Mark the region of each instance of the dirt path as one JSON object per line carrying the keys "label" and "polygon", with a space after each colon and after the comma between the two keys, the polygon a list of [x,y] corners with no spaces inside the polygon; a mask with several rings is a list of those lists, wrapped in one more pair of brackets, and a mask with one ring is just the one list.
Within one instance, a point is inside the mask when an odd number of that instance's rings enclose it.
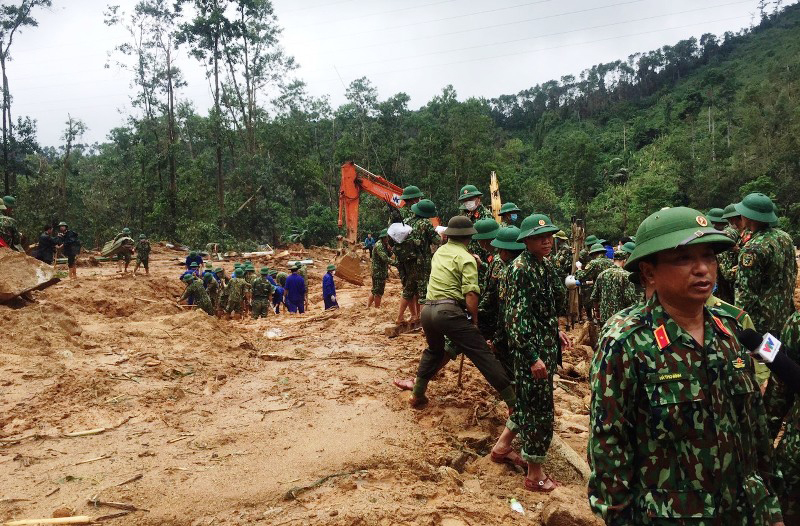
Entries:
{"label": "dirt path", "polygon": [[[279,315],[256,321],[233,322],[214,319],[174,305],[180,291],[178,253],[155,249],[151,277],[120,277],[114,265],[79,269],[79,282],[66,281],[37,294],[35,304],[0,307],[3,330],[0,354],[0,519],[48,517],[59,507],[95,517],[120,511],[88,504],[89,498],[128,503],[145,509],[108,522],[141,525],[269,524],[469,524],[541,524],[542,510],[559,502],[580,517],[585,510],[585,490],[578,481],[548,497],[522,491],[522,472],[490,463],[486,456],[506,417],[503,405],[471,365],[465,367],[464,389],[456,388],[457,364],[451,364],[430,387],[431,407],[419,413],[406,408],[406,394],[391,386],[392,377],[413,375],[424,341],[419,332],[388,340],[379,328],[396,314],[399,283],[390,281],[382,311],[365,309],[369,286],[358,288],[337,281],[340,310],[322,312],[320,281],[329,253],[311,254],[323,262],[310,270],[311,311],[302,316]],[[583,456],[587,434],[585,381],[558,389],[558,432]],[[527,514],[510,511],[509,498],[520,501]],[[106,428],[101,433],[69,438],[64,434]],[[552,521],[547,524],[589,524]]]}

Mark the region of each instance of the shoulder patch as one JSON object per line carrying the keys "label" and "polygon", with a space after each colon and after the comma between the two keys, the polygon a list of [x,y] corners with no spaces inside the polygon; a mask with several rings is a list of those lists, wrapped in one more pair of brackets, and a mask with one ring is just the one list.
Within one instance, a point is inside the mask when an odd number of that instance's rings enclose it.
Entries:
{"label": "shoulder patch", "polygon": [[654,334],[655,338],[660,350],[664,350],[671,343],[667,334],[666,329],[664,325],[660,325],[659,327],[654,330]]}
{"label": "shoulder patch", "polygon": [[732,336],[730,332],[719,317],[712,315],[712,318],[719,330],[728,336]]}
{"label": "shoulder patch", "polygon": [[744,267],[748,267],[748,268],[753,266],[755,262],[755,255],[749,252],[745,252],[742,254],[741,261],[741,265]]}

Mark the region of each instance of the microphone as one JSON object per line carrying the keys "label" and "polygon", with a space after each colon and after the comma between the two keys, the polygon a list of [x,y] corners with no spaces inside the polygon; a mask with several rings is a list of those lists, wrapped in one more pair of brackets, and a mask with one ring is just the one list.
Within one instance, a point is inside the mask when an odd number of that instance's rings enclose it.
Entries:
{"label": "microphone", "polygon": [[762,335],[752,329],[747,329],[736,334],[740,341],[751,353],[760,357],[771,372],[791,390],[796,393],[800,391],[800,366],[784,352],[778,352],[781,346],[781,342],[769,333]]}
{"label": "microphone", "polygon": [[762,335],[752,329],[745,329],[738,334],[739,340],[751,353],[761,358],[764,362],[768,364],[773,362],[782,344],[779,340],[769,333]]}

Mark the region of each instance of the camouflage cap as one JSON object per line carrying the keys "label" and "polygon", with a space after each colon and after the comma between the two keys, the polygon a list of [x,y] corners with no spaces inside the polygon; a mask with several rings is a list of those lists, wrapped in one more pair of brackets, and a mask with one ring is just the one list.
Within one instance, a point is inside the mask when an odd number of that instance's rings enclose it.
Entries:
{"label": "camouflage cap", "polygon": [[490,240],[495,238],[500,227],[498,223],[494,219],[488,218],[486,219],[482,219],[475,222],[474,227],[477,233],[473,235],[472,239],[477,240]]}
{"label": "camouflage cap", "polygon": [[461,188],[459,193],[458,200],[463,201],[484,195],[473,185],[466,185]]}
{"label": "camouflage cap", "polygon": [[521,241],[525,238],[549,233],[553,234],[559,230],[559,228],[554,226],[550,218],[543,214],[534,214],[524,219],[520,227],[520,233],[516,241]]}
{"label": "camouflage cap", "polygon": [[721,252],[731,247],[735,243],[727,235],[710,226],[705,216],[697,210],[686,207],[675,207],[658,211],[652,214],[641,223],[636,233],[637,243],[624,268],[630,271],[637,270],[639,262],[646,257],[662,251],[674,249],[683,246],[699,244],[712,244],[716,252]]}

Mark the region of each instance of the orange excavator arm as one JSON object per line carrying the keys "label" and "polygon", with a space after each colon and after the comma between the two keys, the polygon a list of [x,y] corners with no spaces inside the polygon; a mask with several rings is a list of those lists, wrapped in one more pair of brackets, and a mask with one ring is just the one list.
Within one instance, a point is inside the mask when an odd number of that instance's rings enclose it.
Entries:
{"label": "orange excavator arm", "polygon": [[396,208],[401,208],[406,204],[400,197],[403,193],[403,189],[385,179],[381,176],[374,174],[352,162],[346,162],[341,169],[341,182],[339,196],[339,207],[338,224],[340,228],[346,224],[347,232],[346,239],[351,243],[356,243],[358,239],[358,218],[360,194],[364,191]]}

